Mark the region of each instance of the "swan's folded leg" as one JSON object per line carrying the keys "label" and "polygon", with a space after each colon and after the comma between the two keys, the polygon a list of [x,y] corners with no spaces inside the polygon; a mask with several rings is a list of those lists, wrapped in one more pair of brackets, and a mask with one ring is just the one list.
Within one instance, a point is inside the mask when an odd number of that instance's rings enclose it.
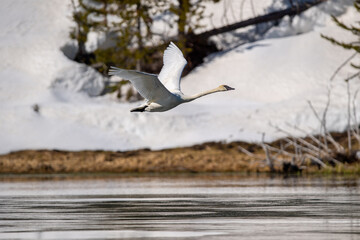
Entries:
{"label": "swan's folded leg", "polygon": [[148,106],[147,105],[143,105],[141,106],[140,106],[136,108],[131,109],[130,112],[144,112],[145,110]]}

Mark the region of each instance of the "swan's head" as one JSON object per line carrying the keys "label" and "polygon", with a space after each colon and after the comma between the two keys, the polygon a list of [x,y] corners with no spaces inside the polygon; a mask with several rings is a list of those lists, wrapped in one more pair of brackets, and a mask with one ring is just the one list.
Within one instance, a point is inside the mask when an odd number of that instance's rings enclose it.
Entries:
{"label": "swan's head", "polygon": [[220,87],[219,85],[219,89],[223,91],[235,90],[236,89],[226,85],[221,85]]}

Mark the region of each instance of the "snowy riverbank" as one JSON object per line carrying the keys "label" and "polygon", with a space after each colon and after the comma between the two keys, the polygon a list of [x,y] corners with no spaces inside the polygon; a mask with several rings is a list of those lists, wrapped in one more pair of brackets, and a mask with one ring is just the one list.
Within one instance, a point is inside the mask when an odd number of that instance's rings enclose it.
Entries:
{"label": "snowy riverbank", "polygon": [[[319,129],[319,124],[306,101],[311,101],[318,111],[322,111],[326,105],[328,81],[335,70],[351,53],[332,45],[320,37],[320,33],[346,40],[352,39],[352,35],[339,29],[331,20],[329,14],[336,14],[345,22],[353,21],[357,16],[349,1],[330,1],[307,11],[300,17],[296,17],[291,21],[286,17],[277,28],[272,29],[264,40],[243,45],[209,57],[208,61],[184,78],[182,84],[183,92],[189,94],[226,84],[234,87],[236,91],[206,97],[164,113],[155,114],[129,113],[130,109],[140,103],[119,103],[109,96],[101,97],[91,97],[102,87],[102,76],[88,67],[69,60],[60,49],[69,42],[70,14],[70,1],[38,1],[4,0],[0,12],[0,153],[25,149],[48,149],[81,150],[85,149],[124,150],[143,148],[159,149],[191,145],[208,141],[260,141],[264,132],[267,141],[283,136],[268,124],[287,128],[294,136],[303,134],[286,125],[296,125],[310,132],[316,133]],[[331,103],[327,118],[328,129],[332,131],[343,131],[347,125],[347,108],[346,85],[343,80],[353,69],[346,67],[337,76],[331,84],[332,88]],[[353,92],[360,87],[360,82],[356,80],[351,83]],[[38,105],[38,112],[34,111],[34,105]],[[360,104],[356,108],[360,113]]]}

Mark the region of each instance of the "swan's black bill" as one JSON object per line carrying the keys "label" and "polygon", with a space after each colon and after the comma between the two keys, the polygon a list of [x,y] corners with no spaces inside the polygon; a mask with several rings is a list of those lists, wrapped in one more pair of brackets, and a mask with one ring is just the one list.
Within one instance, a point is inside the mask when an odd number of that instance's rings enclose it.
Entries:
{"label": "swan's black bill", "polygon": [[229,86],[225,85],[224,86],[226,90],[234,90],[236,89]]}

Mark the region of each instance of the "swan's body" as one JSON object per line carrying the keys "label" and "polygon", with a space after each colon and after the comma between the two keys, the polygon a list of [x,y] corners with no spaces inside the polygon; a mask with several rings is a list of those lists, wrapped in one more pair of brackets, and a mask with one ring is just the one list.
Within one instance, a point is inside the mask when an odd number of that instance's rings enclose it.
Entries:
{"label": "swan's body", "polygon": [[163,67],[159,75],[152,74],[131,70],[126,70],[114,67],[110,67],[109,75],[115,75],[130,81],[136,89],[147,101],[142,105],[131,110],[131,112],[141,112],[145,111],[152,112],[161,112],[169,110],[180,104],[188,102],[209,94],[222,91],[235,90],[227,85],[222,85],[214,89],[198,94],[191,96],[187,96],[182,93],[180,89],[180,84],[181,74],[187,62],[179,48],[175,44],[171,42],[167,49],[165,50],[163,59],[164,63]]}

